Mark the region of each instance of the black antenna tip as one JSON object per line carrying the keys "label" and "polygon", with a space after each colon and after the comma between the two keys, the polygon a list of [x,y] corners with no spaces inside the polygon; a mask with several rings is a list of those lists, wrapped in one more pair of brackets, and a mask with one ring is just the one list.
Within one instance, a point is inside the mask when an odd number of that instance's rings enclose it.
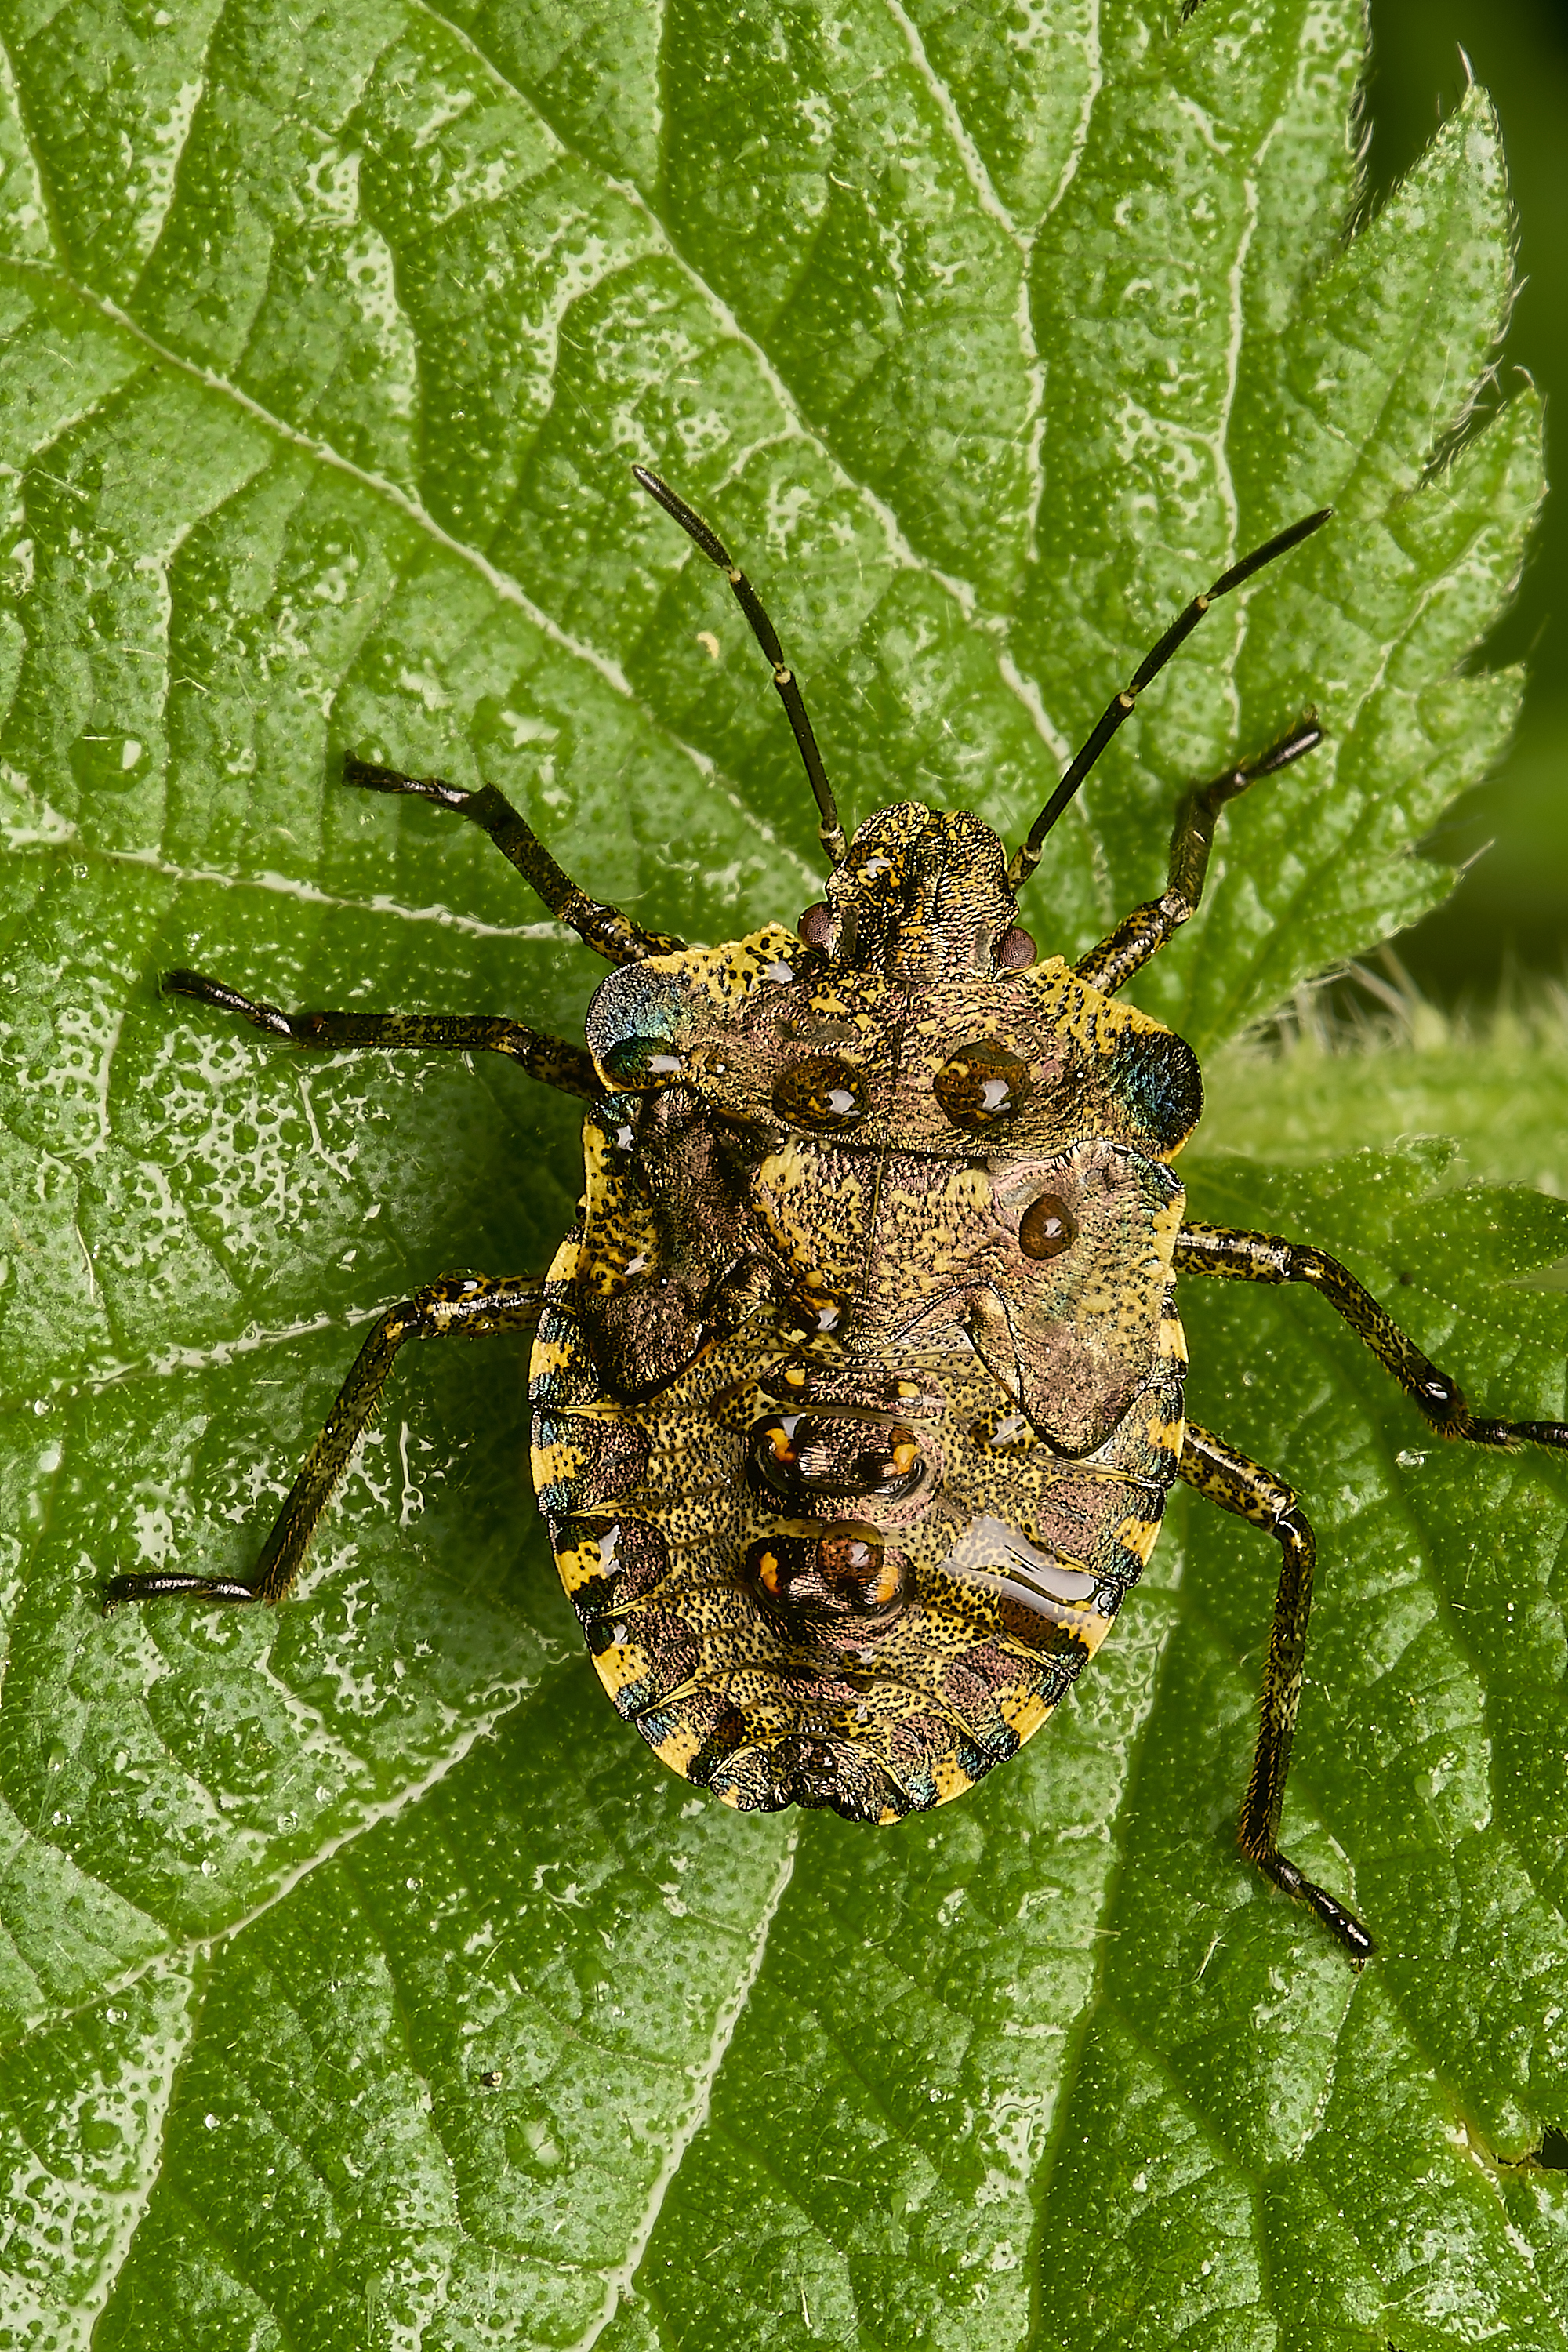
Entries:
{"label": "black antenna tip", "polygon": [[658,475],[642,464],[635,463],[631,468],[635,481],[668,512],[679,520],[683,503]]}
{"label": "black antenna tip", "polygon": [[726,546],[701,518],[650,468],[637,462],[630,467],[635,479],[679,525],[717,567],[729,572],[735,569]]}
{"label": "black antenna tip", "polygon": [[1327,506],[1307,516],[1279,534],[1269,545],[1274,553],[1282,554],[1312,535],[1332,519],[1335,509]]}
{"label": "black antenna tip", "polygon": [[1331,520],[1334,510],[1327,506],[1294,523],[1232,566],[1215,582],[1206,593],[1210,604],[1247,582],[1261,570],[1298,546]]}

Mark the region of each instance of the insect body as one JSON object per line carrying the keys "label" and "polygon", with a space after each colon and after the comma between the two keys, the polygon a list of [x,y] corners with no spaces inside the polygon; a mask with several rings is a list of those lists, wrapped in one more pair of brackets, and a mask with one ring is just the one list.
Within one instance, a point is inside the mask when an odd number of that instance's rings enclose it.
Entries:
{"label": "insect body", "polygon": [[533,1472],[560,1573],[611,1699],[670,1767],[743,1810],[806,1804],[882,1823],[955,1797],[1031,1736],[1097,1648],[1149,1557],[1175,1479],[1275,1534],[1283,1556],[1242,1845],[1275,1883],[1310,1906],[1358,1963],[1373,1948],[1365,1928],[1280,1853],[1277,1834],[1300,1692],[1314,1558],[1312,1533],[1289,1487],[1184,1417],[1178,1274],[1314,1283],[1376,1352],[1438,1432],[1483,1443],[1568,1445],[1568,1425],[1481,1420],[1338,1263],[1308,1246],[1187,1223],[1173,1160],[1199,1118],[1202,1084],[1190,1047],[1115,993],[1193,912],[1222,804],[1321,740],[1315,717],[1186,798],[1175,824],[1167,888],[1075,965],[1037,956],[1016,906],[1047,834],[1142,692],[1212,604],[1328,520],[1315,514],[1242,561],[1186,608],[1107,710],[1014,858],[977,818],[902,803],[871,816],[847,845],[798,688],[755,593],[710,529],[654,475],[637,478],[726,575],[773,667],[816,799],[830,880],[799,921],[705,950],[648,930],[575,887],[502,796],[349,761],[347,782],[434,799],[479,824],[562,919],[617,967],[592,1000],[584,1049],[493,1017],[282,1013],[190,971],[164,983],[303,1046],[494,1050],[586,1101],[583,1218],[540,1281],[451,1276],[386,1312],[368,1339],[248,1580],[162,1572],[113,1579],[111,1601],[177,1592],[232,1602],[283,1598],[407,1338],[532,1327]]}
{"label": "insect body", "polygon": [[843,871],[857,891],[949,890],[972,916],[932,927],[918,959],[899,929],[900,972],[880,940],[861,964],[780,930],[628,967],[600,988],[587,1022],[595,1063],[621,1086],[589,1116],[585,1220],[550,1270],[535,1360],[536,1475],[563,1575],[611,1694],[669,1763],[742,1807],[816,1804],[880,1822],[954,1795],[1019,1746],[1094,1651],[1151,1549],[1181,1448],[1183,1345],[1170,1294],[1183,1192],[1165,1162],[1196,1116],[1196,1065],[1180,1042],[1054,964],[996,978],[975,968],[1014,918],[998,843],[974,820],[898,808],[862,829]]}

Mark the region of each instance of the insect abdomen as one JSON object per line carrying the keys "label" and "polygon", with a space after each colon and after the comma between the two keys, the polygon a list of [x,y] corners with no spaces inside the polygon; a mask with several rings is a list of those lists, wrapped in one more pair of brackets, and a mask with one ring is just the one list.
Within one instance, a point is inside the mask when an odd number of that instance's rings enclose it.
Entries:
{"label": "insect abdomen", "polygon": [[810,1339],[778,1307],[761,1307],[730,1338],[709,1346],[651,1400],[613,1396],[594,1363],[578,1310],[585,1250],[574,1235],[556,1256],[534,1354],[535,1473],[562,1579],[611,1700],[671,1768],[742,1810],[825,1805],[858,1820],[889,1822],[958,1796],[1037,1730],[1100,1643],[1152,1548],[1181,1444],[1184,1346],[1167,1307],[1146,1378],[1115,1429],[1081,1461],[1053,1454],[974,1353],[961,1343],[913,1356],[847,1357],[827,1334]]}

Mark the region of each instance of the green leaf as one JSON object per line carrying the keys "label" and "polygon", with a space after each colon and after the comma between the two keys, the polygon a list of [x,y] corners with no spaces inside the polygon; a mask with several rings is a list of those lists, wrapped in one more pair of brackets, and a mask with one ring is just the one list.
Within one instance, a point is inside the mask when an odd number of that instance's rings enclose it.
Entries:
{"label": "green leaf", "polygon": [[[584,6],[106,6],[5,16],[0,109],[0,456],[10,513],[0,617],[0,870],[4,1711],[0,1715],[0,2127],[8,2165],[0,2346],[806,2345],[1426,2347],[1568,2339],[1568,2217],[1555,2171],[1519,2161],[1568,2116],[1563,1911],[1562,1465],[1441,1451],[1321,1301],[1192,1284],[1193,1411],[1298,1484],[1323,1539],[1322,1581],[1287,1832],[1306,1865],[1360,1901],[1383,1948],[1362,1979],[1234,1853],[1274,1562],[1263,1538],[1183,1502],[1110,1650],[1047,1734],[961,1804],[885,1834],[820,1818],[738,1821],[660,1769],[602,1702],[523,1491],[523,1354],[486,1341],[409,1367],[292,1602],[275,1615],[96,1611],[105,1575],[165,1562],[243,1570],[371,1316],[447,1265],[541,1270],[580,1185],[572,1110],[510,1068],[295,1056],[156,995],[160,969],[205,965],[277,1003],[504,1013],[571,1033],[597,976],[482,840],[434,808],[344,792],[344,747],[509,792],[587,888],[696,939],[794,914],[818,891],[813,811],[756,651],[719,579],[628,479],[646,458],[710,511],[776,616],[850,816],[909,794],[976,809],[1016,842],[1084,732],[1179,605],[1253,543],[1326,501],[1339,520],[1207,618],[1062,821],[1026,913],[1047,950],[1079,951],[1161,883],[1175,795],[1317,706],[1326,745],[1227,813],[1204,908],[1142,996],[1207,1050],[1442,895],[1415,843],[1504,740],[1519,686],[1470,659],[1515,574],[1541,479],[1533,396],[1474,410],[1509,291],[1509,217],[1496,126],[1472,91],[1384,213],[1351,234],[1357,0],[1055,1],[1012,19],[938,5]],[[1497,1129],[1500,1086],[1537,1107],[1502,1174],[1563,1177],[1542,1109],[1562,1080],[1548,1044],[1513,1065],[1217,1064],[1215,1137],[1263,1153],[1194,1164],[1194,1209],[1331,1246],[1496,1410],[1560,1414],[1568,1302],[1535,1275],[1568,1249],[1568,1212],[1528,1193],[1465,1191],[1428,1146],[1342,1156],[1411,1126]]]}
{"label": "green leaf", "polygon": [[1560,1003],[1549,1002],[1489,1020],[1473,1034],[1419,1002],[1401,1010],[1403,1035],[1392,1039],[1372,1031],[1356,1049],[1329,1045],[1310,1027],[1266,1054],[1248,1045],[1215,1056],[1205,1066],[1205,1137],[1221,1137],[1227,1148],[1267,1160],[1293,1160],[1402,1137],[1447,1135],[1461,1142],[1468,1172],[1498,1183],[1525,1181],[1561,1198],[1568,1197],[1568,1041]]}

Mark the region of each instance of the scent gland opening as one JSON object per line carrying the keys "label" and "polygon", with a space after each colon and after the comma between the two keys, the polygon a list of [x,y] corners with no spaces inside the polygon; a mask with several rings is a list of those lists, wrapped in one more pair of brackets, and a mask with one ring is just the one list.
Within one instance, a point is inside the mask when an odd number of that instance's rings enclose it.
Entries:
{"label": "scent gland opening", "polygon": [[769,1415],[752,1425],[748,1439],[748,1468],[751,1484],[762,1496],[804,1507],[814,1496],[843,1497],[860,1496],[886,1502],[901,1501],[916,1491],[926,1474],[927,1462],[915,1431],[907,1424],[881,1423],[844,1414],[784,1413]]}
{"label": "scent gland opening", "polygon": [[913,1596],[912,1570],[907,1556],[888,1547],[880,1531],[866,1521],[845,1519],[825,1523],[819,1535],[778,1532],[750,1545],[742,1565],[742,1580],[789,1637],[808,1644],[826,1641],[855,1644],[886,1630]]}

